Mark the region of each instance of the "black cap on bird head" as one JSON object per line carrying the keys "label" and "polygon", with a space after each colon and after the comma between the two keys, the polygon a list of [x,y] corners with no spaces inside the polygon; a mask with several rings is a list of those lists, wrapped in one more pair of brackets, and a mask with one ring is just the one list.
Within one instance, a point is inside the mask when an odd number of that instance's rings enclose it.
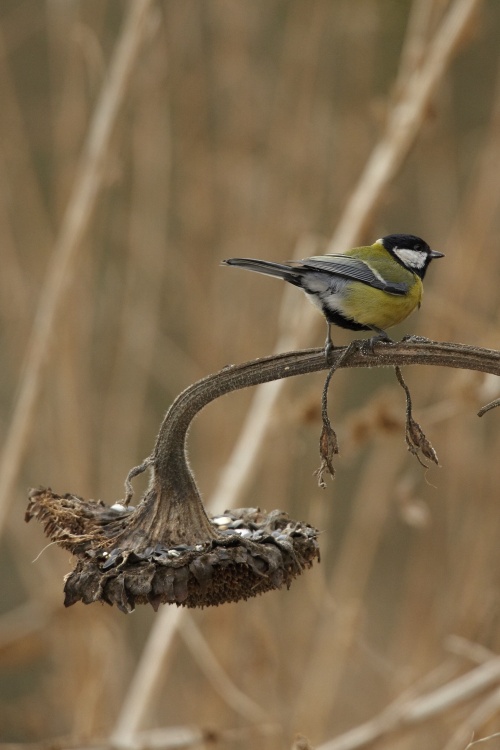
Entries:
{"label": "black cap on bird head", "polygon": [[391,234],[378,240],[391,254],[401,265],[415,273],[423,279],[429,264],[435,258],[444,257],[443,253],[431,250],[430,246],[421,238],[417,236],[409,234]]}

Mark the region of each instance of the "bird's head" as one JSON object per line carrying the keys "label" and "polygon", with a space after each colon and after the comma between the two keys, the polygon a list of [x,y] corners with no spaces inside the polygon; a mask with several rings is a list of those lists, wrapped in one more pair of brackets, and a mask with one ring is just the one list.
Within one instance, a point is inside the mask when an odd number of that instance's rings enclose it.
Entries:
{"label": "bird's head", "polygon": [[414,235],[406,234],[392,234],[377,240],[401,265],[419,276],[423,279],[428,266],[433,259],[443,257],[443,253],[431,250],[428,244],[422,239]]}

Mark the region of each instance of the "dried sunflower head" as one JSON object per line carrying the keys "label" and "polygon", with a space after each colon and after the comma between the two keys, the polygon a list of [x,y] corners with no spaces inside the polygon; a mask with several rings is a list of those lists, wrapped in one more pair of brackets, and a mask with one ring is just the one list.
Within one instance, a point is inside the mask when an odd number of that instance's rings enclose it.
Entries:
{"label": "dried sunflower head", "polygon": [[189,607],[206,607],[246,599],[268,591],[290,585],[293,579],[319,558],[318,531],[309,525],[292,520],[282,511],[265,512],[254,508],[227,511],[221,515],[208,519],[212,533],[193,541],[192,528],[186,539],[190,541],[170,543],[167,534],[159,541],[156,526],[154,539],[137,534],[141,505],[136,509],[119,505],[107,506],[100,501],[85,500],[75,495],[60,496],[48,489],[31,490],[26,519],[36,518],[42,522],[49,537],[76,555],[78,564],[65,580],[65,606],[81,601],[87,604],[97,601],[115,604],[124,612],[132,611],[136,604],[151,604],[155,611],[161,603],[172,603]]}

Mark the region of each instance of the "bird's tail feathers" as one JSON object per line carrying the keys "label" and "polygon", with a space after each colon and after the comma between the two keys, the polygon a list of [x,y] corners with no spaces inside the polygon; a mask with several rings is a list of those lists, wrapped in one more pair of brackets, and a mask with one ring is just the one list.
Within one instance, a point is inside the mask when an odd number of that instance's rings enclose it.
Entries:
{"label": "bird's tail feathers", "polygon": [[248,258],[232,258],[222,261],[222,264],[239,267],[244,269],[271,276],[280,278],[296,285],[300,285],[300,278],[298,270],[292,266],[268,261]]}

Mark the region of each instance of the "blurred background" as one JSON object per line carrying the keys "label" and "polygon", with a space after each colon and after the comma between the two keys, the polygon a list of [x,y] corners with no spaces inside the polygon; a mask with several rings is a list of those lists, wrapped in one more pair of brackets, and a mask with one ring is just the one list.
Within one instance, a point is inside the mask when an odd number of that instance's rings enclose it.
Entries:
{"label": "blurred background", "polygon": [[[129,616],[99,605],[63,608],[63,577],[72,567],[70,554],[48,543],[38,523],[24,524],[28,488],[42,485],[111,503],[122,497],[125,474],[150,453],[164,412],[181,389],[226,365],[270,354],[290,322],[280,313],[284,283],[220,266],[220,259],[238,255],[280,260],[322,251],[332,236],[373,148],[382,136],[390,109],[452,3],[445,0],[163,0],[153,3],[101,172],[98,198],[87,224],[57,320],[0,546],[0,738],[1,742],[90,741],[112,733],[156,615],[146,606]],[[174,639],[142,727],[190,726],[213,731],[211,747],[288,749],[299,731],[316,745],[370,719],[400,697],[445,683],[500,649],[499,413],[476,417],[477,408],[499,395],[497,378],[453,370],[421,367],[405,369],[416,415],[438,453],[441,467],[425,470],[405,451],[403,394],[389,369],[336,372],[330,391],[330,411],[341,445],[336,478],[321,491],[316,484],[322,374],[300,378],[285,385],[238,505],[278,508],[321,529],[322,561],[284,592],[190,614]],[[77,167],[103,82],[122,31],[128,5],[117,0],[3,0],[0,10],[0,430],[7,439],[45,276],[78,175]],[[430,268],[423,308],[396,331],[495,348],[499,346],[500,118],[500,3],[480,2],[432,100],[416,138],[357,239],[360,245],[392,232],[417,233],[447,257]],[[252,391],[226,396],[203,411],[190,432],[190,461],[205,499],[214,492],[252,402]],[[478,703],[470,701],[404,732],[384,738],[381,747],[442,749]],[[319,314],[302,346],[322,346],[325,326]],[[493,710],[479,728],[482,735],[500,730],[500,717]],[[231,683],[246,695],[255,712],[230,702]],[[300,292],[290,289],[294,315],[309,314]],[[335,343],[347,343],[353,336],[336,330]],[[416,41],[413,58],[405,41],[412,32]],[[201,653],[189,633],[202,637]]]}

